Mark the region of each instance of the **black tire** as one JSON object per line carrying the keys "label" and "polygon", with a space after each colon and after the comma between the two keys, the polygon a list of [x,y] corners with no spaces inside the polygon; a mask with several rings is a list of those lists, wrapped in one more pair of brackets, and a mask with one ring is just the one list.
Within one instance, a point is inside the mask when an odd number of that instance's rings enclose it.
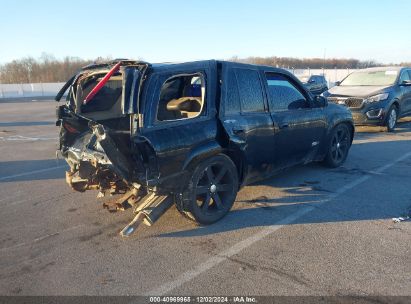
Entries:
{"label": "black tire", "polygon": [[217,155],[206,160],[201,163],[194,169],[188,185],[183,193],[176,201],[177,207],[185,216],[199,224],[206,225],[216,222],[225,216],[230,210],[235,200],[238,190],[239,183],[237,169],[235,165],[229,157],[225,155]]}
{"label": "black tire", "polygon": [[392,105],[388,111],[385,123],[388,132],[394,132],[397,123],[398,117],[398,108],[394,105]]}
{"label": "black tire", "polygon": [[328,145],[328,150],[326,156],[324,160],[324,164],[329,167],[334,168],[341,166],[345,161],[348,155],[349,150],[351,145],[351,133],[349,127],[345,124],[338,124],[332,131]]}

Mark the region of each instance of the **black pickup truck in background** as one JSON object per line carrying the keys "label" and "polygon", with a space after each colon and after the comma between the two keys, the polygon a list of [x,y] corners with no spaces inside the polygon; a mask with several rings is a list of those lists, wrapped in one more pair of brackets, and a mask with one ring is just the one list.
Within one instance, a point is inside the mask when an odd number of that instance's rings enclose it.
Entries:
{"label": "black pickup truck in background", "polygon": [[326,80],[324,76],[322,75],[312,75],[310,76],[302,76],[298,77],[299,79],[310,92],[314,95],[319,95],[324,92],[328,90],[328,85]]}

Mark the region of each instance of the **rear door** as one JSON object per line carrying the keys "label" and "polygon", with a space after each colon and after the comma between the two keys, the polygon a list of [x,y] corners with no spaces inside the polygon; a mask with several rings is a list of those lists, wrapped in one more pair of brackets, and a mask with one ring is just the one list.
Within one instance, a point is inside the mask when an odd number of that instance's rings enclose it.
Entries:
{"label": "rear door", "polygon": [[263,90],[264,86],[260,71],[255,67],[241,66],[229,63],[224,63],[222,70],[222,84],[221,97],[220,118],[227,133],[229,138],[231,148],[244,157],[246,165],[246,172],[245,183],[250,182],[268,174],[272,171],[275,156],[274,129],[273,121],[269,112],[266,97]]}
{"label": "rear door", "polygon": [[210,62],[180,65],[175,67],[156,72],[149,76],[143,94],[144,110],[144,125],[139,132],[133,135],[133,140],[140,148],[145,141],[152,150],[148,155],[153,158],[149,163],[156,163],[148,172],[148,179],[161,184],[164,189],[168,188],[173,189],[183,184],[183,170],[191,158],[202,150],[209,149],[213,144],[217,135],[217,123],[215,106],[216,68],[216,62]]}
{"label": "rear door", "polygon": [[296,81],[286,74],[266,72],[265,81],[269,99],[270,112],[275,126],[275,144],[277,148],[276,152],[275,165],[278,170],[301,162],[308,162],[314,158],[320,145],[320,141],[324,138],[326,130],[326,118],[323,108],[314,107],[310,96],[300,87]]}

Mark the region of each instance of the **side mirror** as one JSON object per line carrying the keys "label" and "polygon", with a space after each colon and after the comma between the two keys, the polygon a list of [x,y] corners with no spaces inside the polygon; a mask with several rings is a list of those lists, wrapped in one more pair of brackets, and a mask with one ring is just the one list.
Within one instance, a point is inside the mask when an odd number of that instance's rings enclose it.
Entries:
{"label": "side mirror", "polygon": [[341,82],[342,81],[336,81],[335,84],[335,86],[340,86]]}
{"label": "side mirror", "polygon": [[411,86],[411,81],[409,80],[405,80],[401,82],[400,85],[401,86]]}
{"label": "side mirror", "polygon": [[309,83],[313,83],[317,82],[313,79],[309,81]]}
{"label": "side mirror", "polygon": [[328,103],[328,102],[327,98],[326,98],[322,96],[317,96],[314,98],[315,106],[318,107],[322,107],[320,108],[327,107]]}

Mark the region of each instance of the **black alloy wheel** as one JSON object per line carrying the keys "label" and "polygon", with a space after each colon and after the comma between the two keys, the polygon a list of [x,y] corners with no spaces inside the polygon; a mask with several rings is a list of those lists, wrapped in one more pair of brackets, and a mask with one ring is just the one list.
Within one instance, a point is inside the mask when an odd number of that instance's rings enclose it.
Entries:
{"label": "black alloy wheel", "polygon": [[190,183],[187,189],[183,194],[180,210],[184,212],[189,218],[200,224],[204,225],[213,223],[219,220],[227,214],[231,208],[235,200],[238,189],[238,179],[237,168],[230,158],[224,155],[219,155],[206,160],[197,166],[192,175]]}
{"label": "black alloy wheel", "polygon": [[340,124],[335,127],[332,133],[327,154],[325,160],[326,165],[334,168],[339,166],[343,164],[347,157],[351,144],[351,134],[348,126],[344,124]]}

